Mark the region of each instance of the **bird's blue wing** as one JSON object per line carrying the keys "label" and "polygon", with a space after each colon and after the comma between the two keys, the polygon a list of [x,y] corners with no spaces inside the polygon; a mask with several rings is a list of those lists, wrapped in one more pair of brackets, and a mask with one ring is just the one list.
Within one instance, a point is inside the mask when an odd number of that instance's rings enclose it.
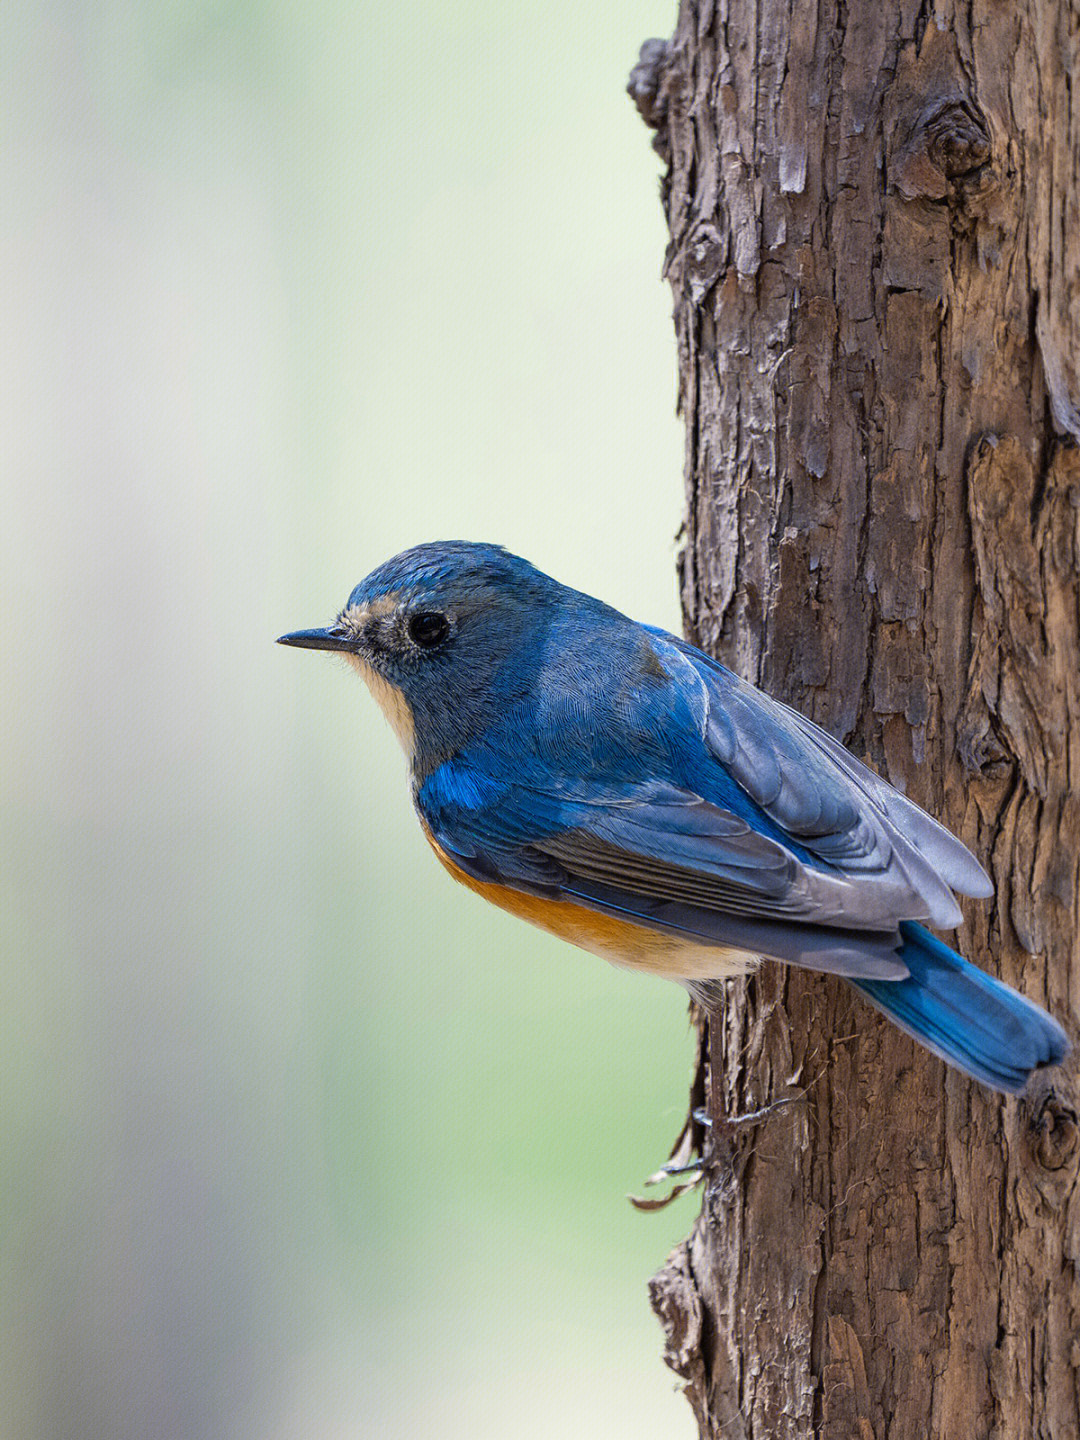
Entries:
{"label": "bird's blue wing", "polygon": [[792,836],[809,845],[820,858],[852,868],[875,868],[875,841],[900,839],[914,848],[946,886],[963,894],[987,899],[994,891],[990,879],[969,850],[946,829],[853,756],[829,734],[802,715],[761,692],[688,643],[659,631],[650,630],[659,646],[678,654],[704,685],[707,701],[706,746],[740,785]]}
{"label": "bird's blue wing", "polygon": [[[542,702],[530,716],[530,744],[522,746],[518,717],[436,770],[418,790],[417,805],[438,843],[469,875],[553,898],[566,899],[708,944],[745,948],[807,966],[884,979],[907,973],[896,953],[900,921],[926,919],[948,927],[960,918],[950,887],[985,894],[986,878],[964,847],[807,721],[750,687],[691,647],[659,632],[649,632],[649,674],[659,671],[663,682],[620,687],[621,706],[576,707],[573,734],[546,719]],[[614,686],[598,686],[595,695],[613,694]]]}
{"label": "bird's blue wing", "polygon": [[928,920],[950,929],[962,919],[951,891],[985,899],[994,893],[990,878],[964,845],[924,811],[863,765],[831,736],[802,715],[761,692],[694,647],[662,632],[651,632],[661,652],[684,662],[684,684],[700,683],[704,689],[706,714],[704,742],[708,754],[791,838],[806,847],[815,858],[851,876],[906,878],[925,906],[922,913],[898,917]]}
{"label": "bird's blue wing", "polygon": [[[897,934],[816,924],[796,915],[792,881],[799,863],[772,840],[755,834],[746,822],[695,797],[652,781],[635,793],[615,787],[604,794],[592,783],[587,797],[496,779],[478,766],[475,753],[442,765],[417,792],[417,805],[429,834],[452,865],[477,881],[509,887],[542,898],[567,901],[708,947],[726,947],[854,977],[882,980],[903,978],[908,971],[897,956]],[[698,858],[681,864],[646,852],[666,849],[678,854],[684,846]]]}

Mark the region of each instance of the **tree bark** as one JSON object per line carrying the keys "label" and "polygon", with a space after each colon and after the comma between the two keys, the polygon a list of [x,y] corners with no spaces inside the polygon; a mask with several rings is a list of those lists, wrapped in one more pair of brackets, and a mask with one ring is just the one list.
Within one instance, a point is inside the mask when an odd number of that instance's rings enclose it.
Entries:
{"label": "tree bark", "polygon": [[[815,719],[961,836],[994,875],[996,900],[967,903],[956,945],[970,958],[1043,1004],[1077,1037],[1080,996],[1080,238],[1080,0],[979,0],[961,7],[865,0],[824,8],[788,0],[683,0],[673,41],[646,53],[630,85],[670,167],[663,185],[686,442],[687,515],[680,575],[688,634],[748,678]],[[703,1437],[848,1440],[1075,1440],[1080,1432],[1080,1137],[1075,1063],[1037,1076],[1020,1101],[1003,1101],[917,1047],[836,980],[767,964],[748,982],[735,982],[702,1050],[711,1115],[751,1112],[782,1093],[803,1092],[798,1102],[706,1146],[704,1205],[692,1234],[653,1281],[653,1300]]]}

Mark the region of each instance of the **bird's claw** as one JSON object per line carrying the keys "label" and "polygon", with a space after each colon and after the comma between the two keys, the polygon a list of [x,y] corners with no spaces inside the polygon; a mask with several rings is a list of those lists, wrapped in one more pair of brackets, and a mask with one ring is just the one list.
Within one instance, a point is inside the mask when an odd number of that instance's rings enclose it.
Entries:
{"label": "bird's claw", "polygon": [[756,1110],[738,1115],[725,1115],[714,1121],[705,1108],[700,1106],[692,1112],[692,1118],[697,1124],[709,1130],[733,1128],[758,1123],[776,1111],[789,1104],[799,1097],[795,1095],[789,1095],[775,1100]]}
{"label": "bird's claw", "polygon": [[670,1159],[643,1182],[645,1186],[653,1186],[681,1177],[688,1177],[674,1185],[668,1194],[654,1199],[632,1195],[628,1197],[633,1205],[640,1210],[651,1211],[666,1207],[671,1201],[697,1186],[704,1178],[706,1163],[697,1135],[703,1130],[712,1135],[714,1143],[719,1136],[743,1126],[759,1123],[776,1111],[793,1102],[799,1095],[788,1095],[748,1113],[715,1118],[709,1115],[705,1107],[694,1107],[676,1143]]}

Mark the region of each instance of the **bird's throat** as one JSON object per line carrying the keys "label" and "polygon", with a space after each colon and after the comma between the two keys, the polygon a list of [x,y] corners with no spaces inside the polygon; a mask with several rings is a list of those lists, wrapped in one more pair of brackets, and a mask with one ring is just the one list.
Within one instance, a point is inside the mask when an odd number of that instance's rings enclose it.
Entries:
{"label": "bird's throat", "polygon": [[402,691],[388,681],[360,656],[346,652],[344,657],[363,679],[385,715],[398,738],[406,755],[411,762],[415,752],[415,729],[412,711]]}

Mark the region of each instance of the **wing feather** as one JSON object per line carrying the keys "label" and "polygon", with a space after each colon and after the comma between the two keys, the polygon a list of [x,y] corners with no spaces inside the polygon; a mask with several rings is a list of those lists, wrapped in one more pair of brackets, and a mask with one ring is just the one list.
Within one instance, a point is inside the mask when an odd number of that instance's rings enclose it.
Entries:
{"label": "wing feather", "polygon": [[535,753],[525,758],[510,725],[439,767],[417,790],[416,804],[437,841],[470,875],[620,916],[706,944],[740,948],[852,977],[902,978],[908,971],[898,955],[900,922],[926,920],[948,929],[961,919],[952,889],[975,896],[990,893],[988,877],[962,844],[811,722],[763,694],[684,642],[650,629],[651,642],[666,681],[655,711],[635,715],[632,733],[623,717],[602,708],[575,717],[588,742],[579,768],[565,734],[536,737]]}
{"label": "wing feather", "polygon": [[951,891],[985,899],[994,892],[991,880],[962,842],[848,752],[832,737],[805,717],[747,684],[714,660],[676,638],[653,631],[668,655],[673,654],[701,680],[707,697],[706,743],[728,772],[786,832],[827,863],[851,871],[903,874],[925,903],[925,916],[943,928],[953,928],[962,918]]}

